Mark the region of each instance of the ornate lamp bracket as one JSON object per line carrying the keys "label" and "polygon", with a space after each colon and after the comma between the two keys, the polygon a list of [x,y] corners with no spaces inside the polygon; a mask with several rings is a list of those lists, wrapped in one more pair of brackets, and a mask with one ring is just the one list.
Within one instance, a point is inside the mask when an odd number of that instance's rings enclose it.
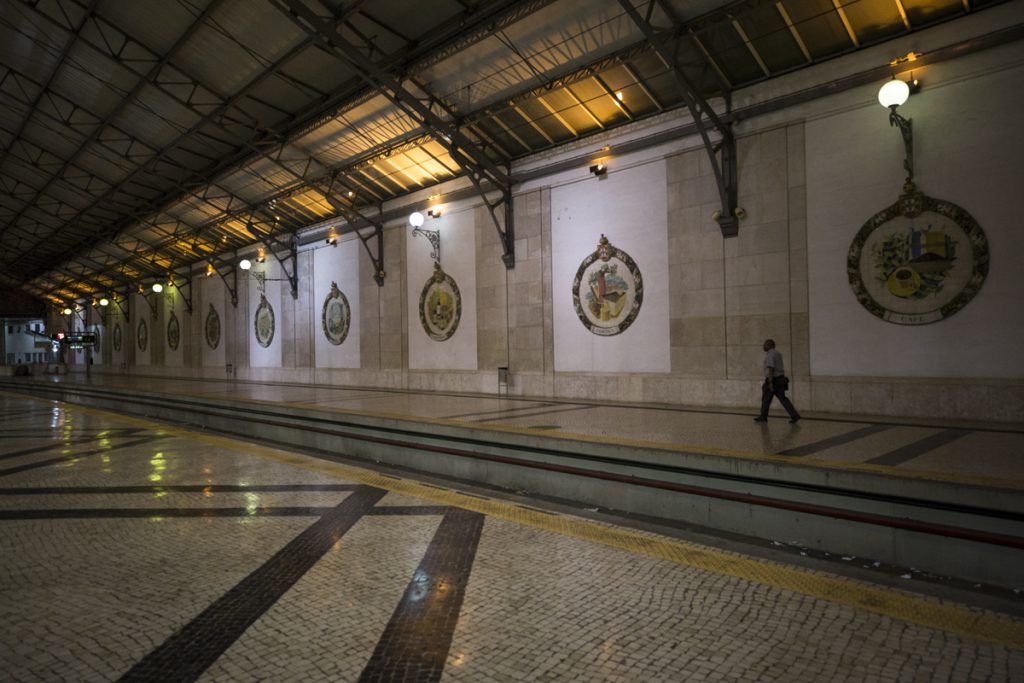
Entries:
{"label": "ornate lamp bracket", "polygon": [[430,242],[432,250],[430,257],[439,265],[441,260],[440,253],[440,230],[428,230],[421,227],[415,227],[412,231],[413,236],[423,236]]}
{"label": "ornate lamp bracket", "polygon": [[905,150],[905,154],[904,167],[907,172],[907,181],[913,181],[914,175],[913,150],[912,123],[911,119],[905,118],[897,112],[897,104],[890,106],[890,114],[889,118],[890,126],[895,126],[899,128],[903,139]]}

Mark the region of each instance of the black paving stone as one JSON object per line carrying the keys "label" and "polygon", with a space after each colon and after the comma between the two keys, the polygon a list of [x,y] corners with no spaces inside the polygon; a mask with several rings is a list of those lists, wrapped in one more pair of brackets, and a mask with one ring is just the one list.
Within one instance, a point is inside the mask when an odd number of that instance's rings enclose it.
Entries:
{"label": "black paving stone", "polygon": [[0,477],[49,466],[102,453],[107,453],[124,448],[142,445],[164,438],[164,436],[152,436],[105,447],[101,447],[68,455],[0,470]]}
{"label": "black paving stone", "polygon": [[355,491],[360,485],[352,484],[299,484],[253,485],[197,484],[195,485],[163,485],[96,487],[28,487],[24,488],[10,487],[0,487],[0,495],[51,495],[94,494],[105,495],[128,494],[178,493],[227,493],[250,492],[259,493],[282,492],[332,492]]}
{"label": "black paving stone", "polygon": [[447,506],[380,506],[367,513],[374,516],[388,516],[443,515],[452,509]]}
{"label": "black paving stone", "polygon": [[120,681],[194,681],[240,637],[242,633],[295,584],[360,519],[386,494],[385,490],[361,486],[338,505],[294,539],[256,570],[139,662],[122,677]]}
{"label": "black paving stone", "polygon": [[2,460],[34,454],[74,445],[93,442],[96,439],[90,438],[81,438],[55,443],[51,443],[46,445],[9,452],[0,453],[0,460]]}
{"label": "black paving stone", "polygon": [[560,413],[593,409],[598,406],[580,405],[556,409],[549,409],[537,412],[529,413],[508,414],[499,416],[479,419],[474,421],[479,423],[539,416],[545,416],[556,413]]}
{"label": "black paving stone", "polygon": [[803,456],[812,454],[865,437],[891,429],[893,425],[877,424],[848,432],[780,452],[778,455]]}
{"label": "black paving stone", "polygon": [[326,507],[266,507],[252,508],[237,507],[233,508],[88,508],[62,509],[12,510],[0,510],[0,520],[61,519],[115,519],[138,518],[188,518],[243,517],[286,517],[301,516],[320,517],[334,508]]}
{"label": "black paving stone", "polygon": [[451,509],[442,520],[424,556],[359,680],[364,683],[391,681],[423,683],[439,681],[442,676],[483,527],[484,515],[463,509]]}
{"label": "black paving stone", "polygon": [[958,429],[948,429],[929,436],[897,449],[888,452],[866,461],[867,463],[894,466],[901,464],[972,433],[968,430]]}

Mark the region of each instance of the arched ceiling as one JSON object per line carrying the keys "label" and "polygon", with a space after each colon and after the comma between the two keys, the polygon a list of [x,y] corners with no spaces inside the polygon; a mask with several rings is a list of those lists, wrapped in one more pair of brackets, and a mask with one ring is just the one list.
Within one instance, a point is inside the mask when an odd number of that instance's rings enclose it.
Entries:
{"label": "arched ceiling", "polygon": [[77,300],[131,287],[142,279],[186,274],[194,262],[224,258],[253,241],[253,233],[283,235],[352,210],[368,211],[393,198],[464,175],[471,166],[506,171],[513,160],[684,105],[680,74],[706,99],[981,9],[1002,0],[748,0],[726,4],[718,0],[635,0],[631,4],[676,58],[671,65],[652,46],[621,0],[65,0],[0,0],[0,283],[52,302]]}

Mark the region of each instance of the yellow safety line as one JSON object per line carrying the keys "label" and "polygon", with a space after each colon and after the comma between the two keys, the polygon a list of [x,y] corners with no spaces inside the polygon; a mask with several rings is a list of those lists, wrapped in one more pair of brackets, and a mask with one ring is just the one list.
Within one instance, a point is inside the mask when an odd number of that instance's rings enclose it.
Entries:
{"label": "yellow safety line", "polygon": [[[962,607],[939,604],[926,599],[834,576],[819,574],[665,538],[654,537],[573,517],[532,510],[518,505],[427,486],[409,480],[393,478],[370,471],[259,446],[253,447],[246,442],[245,451],[304,468],[340,477],[344,479],[441,504],[472,510],[489,516],[578,539],[798,593],[849,606],[926,627],[1024,651],[1024,623],[990,613],[974,612]],[[238,451],[239,442],[233,439],[200,434],[197,438],[220,447]]]}
{"label": "yellow safety line", "polygon": [[1018,650],[1024,650],[1024,622],[986,611],[976,611],[840,577],[782,565],[622,528],[609,526],[570,516],[542,512],[513,504],[437,488],[367,470],[224,437],[206,434],[76,405],[69,410],[113,418],[185,438],[190,438],[233,451],[265,457],[283,463],[444,505],[455,506],[500,519],[573,538],[810,596],[925,627]]}

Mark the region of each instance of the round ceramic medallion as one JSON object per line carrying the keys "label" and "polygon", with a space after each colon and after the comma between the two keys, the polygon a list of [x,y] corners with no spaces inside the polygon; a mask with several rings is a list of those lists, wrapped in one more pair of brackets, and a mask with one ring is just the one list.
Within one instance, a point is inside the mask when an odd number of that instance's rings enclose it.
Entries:
{"label": "round ceramic medallion", "polygon": [[275,331],[275,318],[272,306],[262,293],[261,298],[254,317],[254,328],[256,340],[261,347],[269,347],[272,342]]}
{"label": "round ceramic medallion", "polygon": [[112,334],[112,339],[113,349],[118,352],[121,350],[122,342],[122,332],[121,328],[120,323],[115,323]]}
{"label": "round ceramic medallion", "polygon": [[145,351],[148,343],[148,327],[145,320],[141,320],[138,325],[137,330],[137,336],[138,348],[143,351]]}
{"label": "round ceramic medallion", "polygon": [[613,336],[625,331],[637,317],[643,301],[643,282],[641,273],[632,258],[625,252],[611,245],[607,238],[602,234],[596,250],[582,261],[574,279],[572,292],[575,311],[582,324],[591,332],[600,336]]}
{"label": "round ceramic medallion", "polygon": [[172,311],[169,318],[167,328],[167,339],[168,347],[172,350],[177,350],[180,339],[180,328],[178,320],[174,312]]}
{"label": "round ceramic medallion", "polygon": [[435,262],[434,271],[423,287],[420,298],[419,309],[421,323],[428,336],[435,341],[446,341],[456,332],[461,316],[461,294],[457,285],[453,278],[442,270],[440,264]]}
{"label": "round ceramic medallion", "polygon": [[969,213],[951,202],[930,198],[917,191],[909,181],[898,201],[875,215],[863,225],[851,244],[847,265],[850,285],[859,302],[872,314],[889,322],[907,325],[925,324],[941,320],[960,310],[977,294],[988,274],[989,252],[985,233]]}
{"label": "round ceramic medallion", "polygon": [[335,282],[332,282],[331,290],[324,302],[322,312],[322,326],[325,337],[332,345],[339,345],[343,343],[349,332],[351,313],[348,301],[344,294],[338,288]]}
{"label": "round ceramic medallion", "polygon": [[214,307],[210,304],[204,327],[206,342],[211,349],[216,349],[219,344],[221,333],[219,315]]}

